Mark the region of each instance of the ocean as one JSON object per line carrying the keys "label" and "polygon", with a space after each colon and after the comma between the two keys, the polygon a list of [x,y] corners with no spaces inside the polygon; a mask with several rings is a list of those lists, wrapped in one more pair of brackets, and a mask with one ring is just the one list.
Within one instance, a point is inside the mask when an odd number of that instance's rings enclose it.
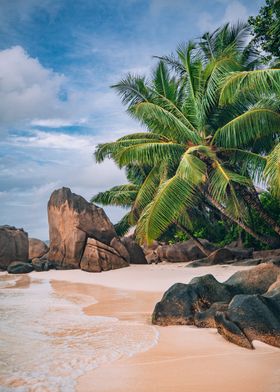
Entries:
{"label": "ocean", "polygon": [[150,325],[142,324],[136,321],[121,321],[113,317],[102,317],[86,315],[83,311],[83,307],[94,303],[94,298],[85,296],[75,297],[75,301],[65,299],[55,293],[48,280],[32,280],[30,287],[20,288],[10,286],[16,283],[16,278],[12,280],[2,280],[0,275],[0,392],[74,392],[78,377],[95,368],[104,364],[148,350],[156,344],[158,337],[156,329]]}

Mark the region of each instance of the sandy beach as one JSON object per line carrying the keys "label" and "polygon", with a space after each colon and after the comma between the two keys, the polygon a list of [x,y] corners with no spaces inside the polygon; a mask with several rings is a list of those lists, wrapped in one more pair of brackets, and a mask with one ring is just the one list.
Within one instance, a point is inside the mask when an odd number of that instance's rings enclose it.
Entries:
{"label": "sandy beach", "polygon": [[[192,277],[210,273],[214,274],[218,280],[223,281],[240,268],[216,266],[193,269],[184,268],[184,264],[160,264],[162,265],[136,266],[99,274],[90,274],[80,270],[37,272],[29,274],[31,284],[43,279],[49,281],[56,297],[71,302],[80,307],[86,316],[112,317],[127,323],[127,328],[134,323],[141,327],[156,329],[157,341],[149,348],[130,355],[122,355],[115,360],[103,363],[92,370],[81,372],[75,385],[75,391],[80,392],[94,391],[99,392],[128,391],[143,392],[176,392],[181,390],[196,392],[205,391],[226,392],[278,392],[280,385],[280,350],[259,342],[255,342],[256,349],[252,351],[241,348],[227,342],[213,329],[200,329],[188,326],[152,327],[150,319],[155,304],[170,285],[177,282],[188,282]],[[24,291],[29,283],[25,276],[17,279],[17,286]],[[6,274],[0,275],[2,281],[8,278]],[[25,389],[29,391],[39,391],[39,389]]]}

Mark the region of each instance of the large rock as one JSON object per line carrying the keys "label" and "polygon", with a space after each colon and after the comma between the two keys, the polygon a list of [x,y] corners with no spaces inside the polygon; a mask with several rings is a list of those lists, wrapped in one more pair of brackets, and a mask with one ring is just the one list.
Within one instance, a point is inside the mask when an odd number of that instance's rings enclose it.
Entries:
{"label": "large rock", "polygon": [[186,266],[189,267],[195,267],[217,265],[225,264],[251,266],[258,265],[263,259],[251,259],[253,255],[253,248],[248,249],[244,249],[229,247],[225,247],[213,251],[211,254],[206,257],[196,260]]}
{"label": "large rock", "polygon": [[15,261],[19,261],[28,262],[28,235],[23,229],[19,229],[11,226],[6,225],[4,226],[0,226],[0,269],[6,269],[11,262]]}
{"label": "large rock", "polygon": [[264,294],[269,288],[277,279],[280,274],[280,268],[272,263],[264,263],[266,264],[261,264],[254,268],[247,270],[243,271],[239,271],[233,274],[225,283],[226,285],[231,286],[232,290],[237,294],[241,293],[244,294]]}
{"label": "large rock", "polygon": [[132,237],[123,237],[122,236],[121,241],[126,248],[129,254],[131,264],[147,264],[147,261],[144,254],[143,250]]}
{"label": "large rock", "polygon": [[[192,239],[187,241],[181,242],[175,244],[169,245],[162,245],[157,248],[157,252],[159,257],[162,261],[175,262],[186,262],[203,258],[205,255],[201,250],[195,243]],[[202,243],[206,250],[210,251],[214,251],[215,247],[207,240],[201,239],[200,242]]]}
{"label": "large rock", "polygon": [[242,248],[226,246],[225,249],[228,249],[231,253],[234,259],[236,260],[240,260],[249,259],[253,257],[253,248]]}
{"label": "large rock", "polygon": [[93,238],[101,242],[109,245],[111,241],[116,235],[115,229],[102,208],[100,208],[88,202],[82,197],[71,192],[70,188],[62,188],[53,192],[50,198],[48,205],[49,232],[50,242],[49,260],[59,268],[68,269],[75,268],[79,268],[88,237]]}
{"label": "large rock", "polygon": [[182,324],[190,325],[194,324],[194,320],[196,312],[202,312],[210,308],[213,303],[223,301],[228,303],[233,296],[233,294],[230,287],[217,281],[214,276],[209,274],[201,277],[195,278],[188,284],[178,283],[170,287],[164,295],[161,301],[156,304],[152,318],[153,323],[159,325]]}
{"label": "large rock", "polygon": [[256,339],[275,346],[280,347],[280,268],[278,262],[274,263],[270,262],[245,271],[240,271],[231,276],[226,282],[220,283],[211,275],[207,275],[194,279],[188,284],[179,283],[172,286],[164,295],[162,299],[155,307],[152,318],[153,323],[160,325],[181,324],[189,324],[201,327],[217,327],[219,333],[232,342],[247,348],[253,348],[252,341]]}
{"label": "large rock", "polygon": [[89,238],[86,245],[80,265],[81,269],[88,272],[98,272],[125,267],[130,264],[113,248],[96,240]]}
{"label": "large rock", "polygon": [[207,257],[209,266],[210,265],[225,264],[229,261],[233,260],[234,259],[234,255],[233,254],[229,249],[225,248],[221,248],[216,250]]}
{"label": "large rock", "polygon": [[39,239],[33,238],[29,238],[29,259],[31,260],[35,258],[39,258],[43,256],[49,251],[49,247],[47,246],[45,242],[44,242]]}
{"label": "large rock", "polygon": [[7,269],[8,272],[12,274],[20,274],[32,272],[34,268],[33,268],[32,264],[31,264],[27,262],[17,261],[12,261],[14,262],[10,263]]}
{"label": "large rock", "polygon": [[265,260],[270,260],[279,259],[280,257],[280,249],[271,249],[273,250],[268,250],[254,251],[253,253],[253,257],[256,258],[261,258]]}
{"label": "large rock", "polygon": [[258,340],[276,347],[280,347],[280,289],[278,288],[273,295],[236,295],[231,302],[226,312],[222,313],[218,312],[216,315],[216,325],[219,333],[230,341],[246,348],[253,348],[253,340]]}

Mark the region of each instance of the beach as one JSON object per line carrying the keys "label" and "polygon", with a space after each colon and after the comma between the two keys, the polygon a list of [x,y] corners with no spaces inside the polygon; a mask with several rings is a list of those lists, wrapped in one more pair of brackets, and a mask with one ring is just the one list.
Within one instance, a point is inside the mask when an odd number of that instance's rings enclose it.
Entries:
{"label": "beach", "polygon": [[[155,392],[180,391],[184,390],[193,392],[208,391],[277,392],[280,385],[280,350],[259,342],[254,342],[256,350],[248,350],[229,343],[220,336],[215,329],[201,329],[191,326],[178,326],[160,327],[151,325],[151,314],[156,303],[161,299],[163,292],[176,282],[187,283],[195,276],[211,273],[221,282],[237,271],[248,267],[217,266],[196,268],[186,268],[184,263],[163,263],[158,265],[131,265],[130,267],[96,274],[87,273],[80,270],[37,272],[26,275],[11,276],[1,272],[0,281],[2,286],[1,293],[6,302],[14,295],[13,306],[26,295],[26,311],[20,316],[26,318],[28,309],[33,310],[28,313],[29,322],[23,326],[17,313],[9,312],[1,323],[13,329],[13,317],[17,317],[17,330],[24,327],[30,332],[19,339],[17,334],[9,335],[11,352],[13,348],[11,342],[17,346],[10,364],[1,375],[0,391],[51,391],[104,392],[118,391]],[[41,345],[42,357],[34,352],[28,361],[28,352],[38,346],[38,340]],[[30,371],[35,360],[37,364],[39,372]],[[5,362],[4,354],[11,360],[9,354],[3,350],[1,363]],[[32,296],[36,297],[35,303],[29,301]],[[46,361],[40,369],[39,361]],[[36,332],[34,337],[32,333],[33,327]],[[12,369],[14,374],[8,374]],[[23,338],[25,343],[21,346]]]}

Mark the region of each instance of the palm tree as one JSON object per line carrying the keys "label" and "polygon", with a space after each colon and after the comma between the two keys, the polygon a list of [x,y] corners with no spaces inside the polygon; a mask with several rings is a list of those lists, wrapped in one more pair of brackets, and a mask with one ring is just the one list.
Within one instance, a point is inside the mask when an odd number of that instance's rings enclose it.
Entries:
{"label": "palm tree", "polygon": [[[254,182],[264,175],[271,182],[275,182],[275,155],[279,156],[279,149],[267,158],[261,154],[267,153],[278,140],[280,127],[279,102],[277,94],[280,79],[279,70],[250,71],[255,62],[251,54],[242,43],[246,29],[242,26],[231,28],[227,25],[212,34],[205,34],[197,46],[191,42],[178,48],[176,55],[161,58],[151,80],[141,77],[129,75],[115,86],[124,103],[128,105],[128,112],[145,126],[148,132],[127,135],[113,143],[109,143],[98,146],[96,153],[96,161],[101,161],[106,157],[112,157],[120,167],[132,164],[151,166],[150,172],[140,189],[133,205],[133,209],[138,220],[137,231],[139,238],[143,241],[150,241],[156,238],[172,223],[189,220],[187,212],[196,207],[202,200],[218,210],[260,241],[271,245],[271,240],[254,232],[246,223],[249,204],[255,203],[256,207],[265,215],[255,191]],[[274,228],[279,235],[280,229],[276,222],[270,220]],[[261,90],[262,85],[269,85],[268,94]],[[252,90],[251,86],[256,84],[258,88]]]}

